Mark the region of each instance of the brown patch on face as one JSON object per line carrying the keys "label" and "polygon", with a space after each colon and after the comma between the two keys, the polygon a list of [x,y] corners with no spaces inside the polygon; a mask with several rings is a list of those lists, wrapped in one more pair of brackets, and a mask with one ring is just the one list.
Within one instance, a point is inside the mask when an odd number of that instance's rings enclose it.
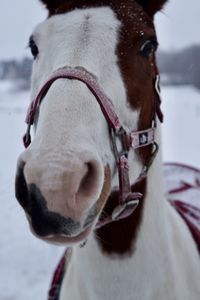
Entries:
{"label": "brown patch on face", "polygon": [[[117,50],[118,62],[127,91],[127,98],[132,108],[140,111],[139,119],[138,130],[143,130],[151,127],[154,102],[154,91],[153,82],[155,74],[155,54],[149,59],[140,55],[140,50],[143,44],[149,39],[154,39],[156,42],[156,37],[153,22],[136,2],[127,0],[128,4],[124,5],[121,4],[115,11],[122,24],[120,35],[120,41]],[[108,254],[131,255],[135,248],[137,236],[142,221],[143,209],[145,204],[146,184],[146,180],[132,187],[133,192],[139,192],[143,194],[143,199],[141,199],[138,207],[130,217],[110,224],[97,230],[97,240],[103,252]],[[110,215],[115,207],[118,205],[118,192],[112,192],[109,198],[104,209],[103,214]],[[139,157],[143,164],[147,164],[150,159],[152,150],[152,146],[148,146],[137,151]]]}
{"label": "brown patch on face", "polygon": [[[146,41],[151,40],[157,43],[157,40],[153,21],[140,5],[135,1],[128,1],[127,5],[122,4],[118,12],[118,17],[123,25],[122,26],[120,34],[120,40],[117,51],[118,61],[123,79],[127,92],[127,99],[131,107],[135,110],[139,110],[139,121],[137,130],[144,130],[152,126],[152,118],[154,114],[154,88],[153,84],[157,68],[155,58],[155,53],[149,58],[142,56],[140,50]],[[135,151],[144,165],[147,165],[150,159],[152,151],[152,146],[150,145]]]}

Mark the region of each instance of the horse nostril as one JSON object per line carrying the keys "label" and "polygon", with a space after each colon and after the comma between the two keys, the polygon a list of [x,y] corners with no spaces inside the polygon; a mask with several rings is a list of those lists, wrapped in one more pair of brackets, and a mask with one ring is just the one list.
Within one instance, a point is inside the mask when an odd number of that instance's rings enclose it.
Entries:
{"label": "horse nostril", "polygon": [[87,170],[80,183],[80,184],[77,195],[90,196],[96,189],[96,185],[98,174],[97,169],[95,163],[91,162],[85,164],[87,169]]}
{"label": "horse nostril", "polygon": [[24,169],[25,163],[26,162],[22,161],[18,164],[16,175],[15,184],[15,195],[17,199],[23,208],[26,209],[28,208],[28,189],[24,174]]}
{"label": "horse nostril", "polygon": [[80,225],[79,223],[74,221],[70,218],[66,218],[58,213],[49,210],[47,206],[47,203],[40,190],[36,185],[32,184],[29,185],[30,203],[31,207],[30,212],[30,214],[32,226],[35,232],[40,236],[47,236],[53,234],[61,234],[70,235],[76,233],[80,229]]}

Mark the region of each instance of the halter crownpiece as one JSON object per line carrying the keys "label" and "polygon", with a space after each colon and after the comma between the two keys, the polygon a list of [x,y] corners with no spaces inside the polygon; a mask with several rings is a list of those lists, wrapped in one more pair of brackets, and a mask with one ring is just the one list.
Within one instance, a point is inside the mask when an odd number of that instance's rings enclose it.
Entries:
{"label": "halter crownpiece", "polygon": [[[28,109],[26,117],[26,123],[28,124],[26,133],[23,138],[25,149],[30,145],[31,141],[30,129],[34,122],[35,115],[38,110],[42,100],[55,80],[62,79],[77,80],[83,82],[89,89],[96,99],[108,124],[111,138],[112,146],[118,170],[119,184],[119,205],[114,210],[111,216],[109,216],[105,219],[100,219],[96,226],[99,227],[109,223],[129,216],[134,211],[143,195],[139,193],[132,192],[129,177],[129,171],[128,154],[131,148],[133,150],[153,144],[154,147],[149,164],[143,167],[142,171],[136,182],[140,182],[147,176],[147,172],[158,150],[158,146],[155,142],[156,112],[162,122],[162,113],[160,109],[159,80],[159,76],[156,74],[155,82],[154,105],[154,111],[152,117],[152,127],[142,131],[133,131],[127,132],[124,127],[115,111],[113,104],[104,92],[94,75],[89,72],[85,69],[81,67],[64,67],[55,71],[41,88],[34,101],[32,101]],[[117,140],[121,142],[122,150],[118,151]]]}

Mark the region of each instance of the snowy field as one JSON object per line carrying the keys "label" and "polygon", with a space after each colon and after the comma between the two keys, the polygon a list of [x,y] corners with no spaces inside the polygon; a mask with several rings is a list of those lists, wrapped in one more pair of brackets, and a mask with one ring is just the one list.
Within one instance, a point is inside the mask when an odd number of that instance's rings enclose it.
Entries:
{"label": "snowy field", "polygon": [[14,197],[14,181],[17,156],[23,149],[22,140],[21,138],[25,130],[24,118],[29,100],[29,93],[25,92],[12,92],[9,82],[0,82],[0,138],[1,142],[0,151],[0,201],[1,205],[0,216],[0,234],[1,238],[0,245],[0,300],[46,300],[46,296],[53,271],[63,251],[63,249],[48,245],[33,237],[30,233],[25,216]]}
{"label": "snowy field", "polygon": [[[0,151],[0,201],[1,205],[0,216],[0,231],[1,235],[0,254],[0,300],[45,300],[50,280],[56,264],[64,249],[48,245],[33,237],[29,231],[28,225],[23,212],[16,201],[14,195],[14,180],[17,156],[23,149],[21,138],[26,128],[24,122],[25,114],[29,99],[29,94],[26,92],[13,92],[9,82],[0,82],[0,138],[1,142]],[[199,133],[200,125],[200,92],[191,87],[179,87],[175,88],[168,87],[163,89],[163,108],[165,115],[165,122],[163,126],[163,149],[165,161],[181,162],[193,165],[200,168],[200,157],[199,153],[200,145],[200,137]]]}
{"label": "snowy field", "polygon": [[162,96],[163,102],[162,107],[165,117],[163,126],[163,157],[165,162],[180,162],[192,165],[196,167],[200,168],[200,91],[192,87],[186,87],[172,87],[162,88]]}

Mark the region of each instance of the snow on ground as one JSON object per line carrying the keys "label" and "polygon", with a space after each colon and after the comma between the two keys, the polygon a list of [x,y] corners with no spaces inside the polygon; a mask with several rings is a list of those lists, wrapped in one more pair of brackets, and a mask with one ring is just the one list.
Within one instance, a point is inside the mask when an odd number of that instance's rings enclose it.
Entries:
{"label": "snow on ground", "polygon": [[8,83],[0,83],[0,138],[1,142],[0,151],[0,201],[1,205],[0,216],[0,234],[1,238],[0,243],[0,300],[45,300],[48,288],[54,268],[62,253],[63,249],[48,245],[32,236],[30,233],[24,213],[15,199],[14,194],[14,181],[16,165],[16,161],[19,154],[23,150],[22,137],[26,128],[24,122],[25,113],[29,99],[29,94],[25,92],[12,93],[7,90],[12,86]]}
{"label": "snow on ground", "polygon": [[[24,119],[29,97],[28,92],[12,92],[10,82],[0,82],[0,138],[1,142],[0,151],[0,201],[1,205],[0,216],[0,234],[1,238],[0,247],[0,300],[45,300],[49,284],[54,268],[64,249],[48,245],[32,236],[29,230],[25,216],[14,197],[14,180],[16,165],[16,161],[19,154],[23,149],[22,139],[21,138],[25,131]],[[175,88],[168,87],[163,89],[163,109],[165,113],[165,122],[163,126],[163,148],[165,161],[174,161],[188,163],[200,167],[200,158],[199,154],[200,144],[199,132],[200,124],[200,93],[192,87],[181,87]]]}
{"label": "snow on ground", "polygon": [[200,168],[200,99],[200,91],[194,88],[189,86],[183,87],[168,87],[162,88],[162,95],[163,101],[162,108],[165,115],[165,120],[163,126],[163,153],[164,161],[180,162],[193,165]]}

